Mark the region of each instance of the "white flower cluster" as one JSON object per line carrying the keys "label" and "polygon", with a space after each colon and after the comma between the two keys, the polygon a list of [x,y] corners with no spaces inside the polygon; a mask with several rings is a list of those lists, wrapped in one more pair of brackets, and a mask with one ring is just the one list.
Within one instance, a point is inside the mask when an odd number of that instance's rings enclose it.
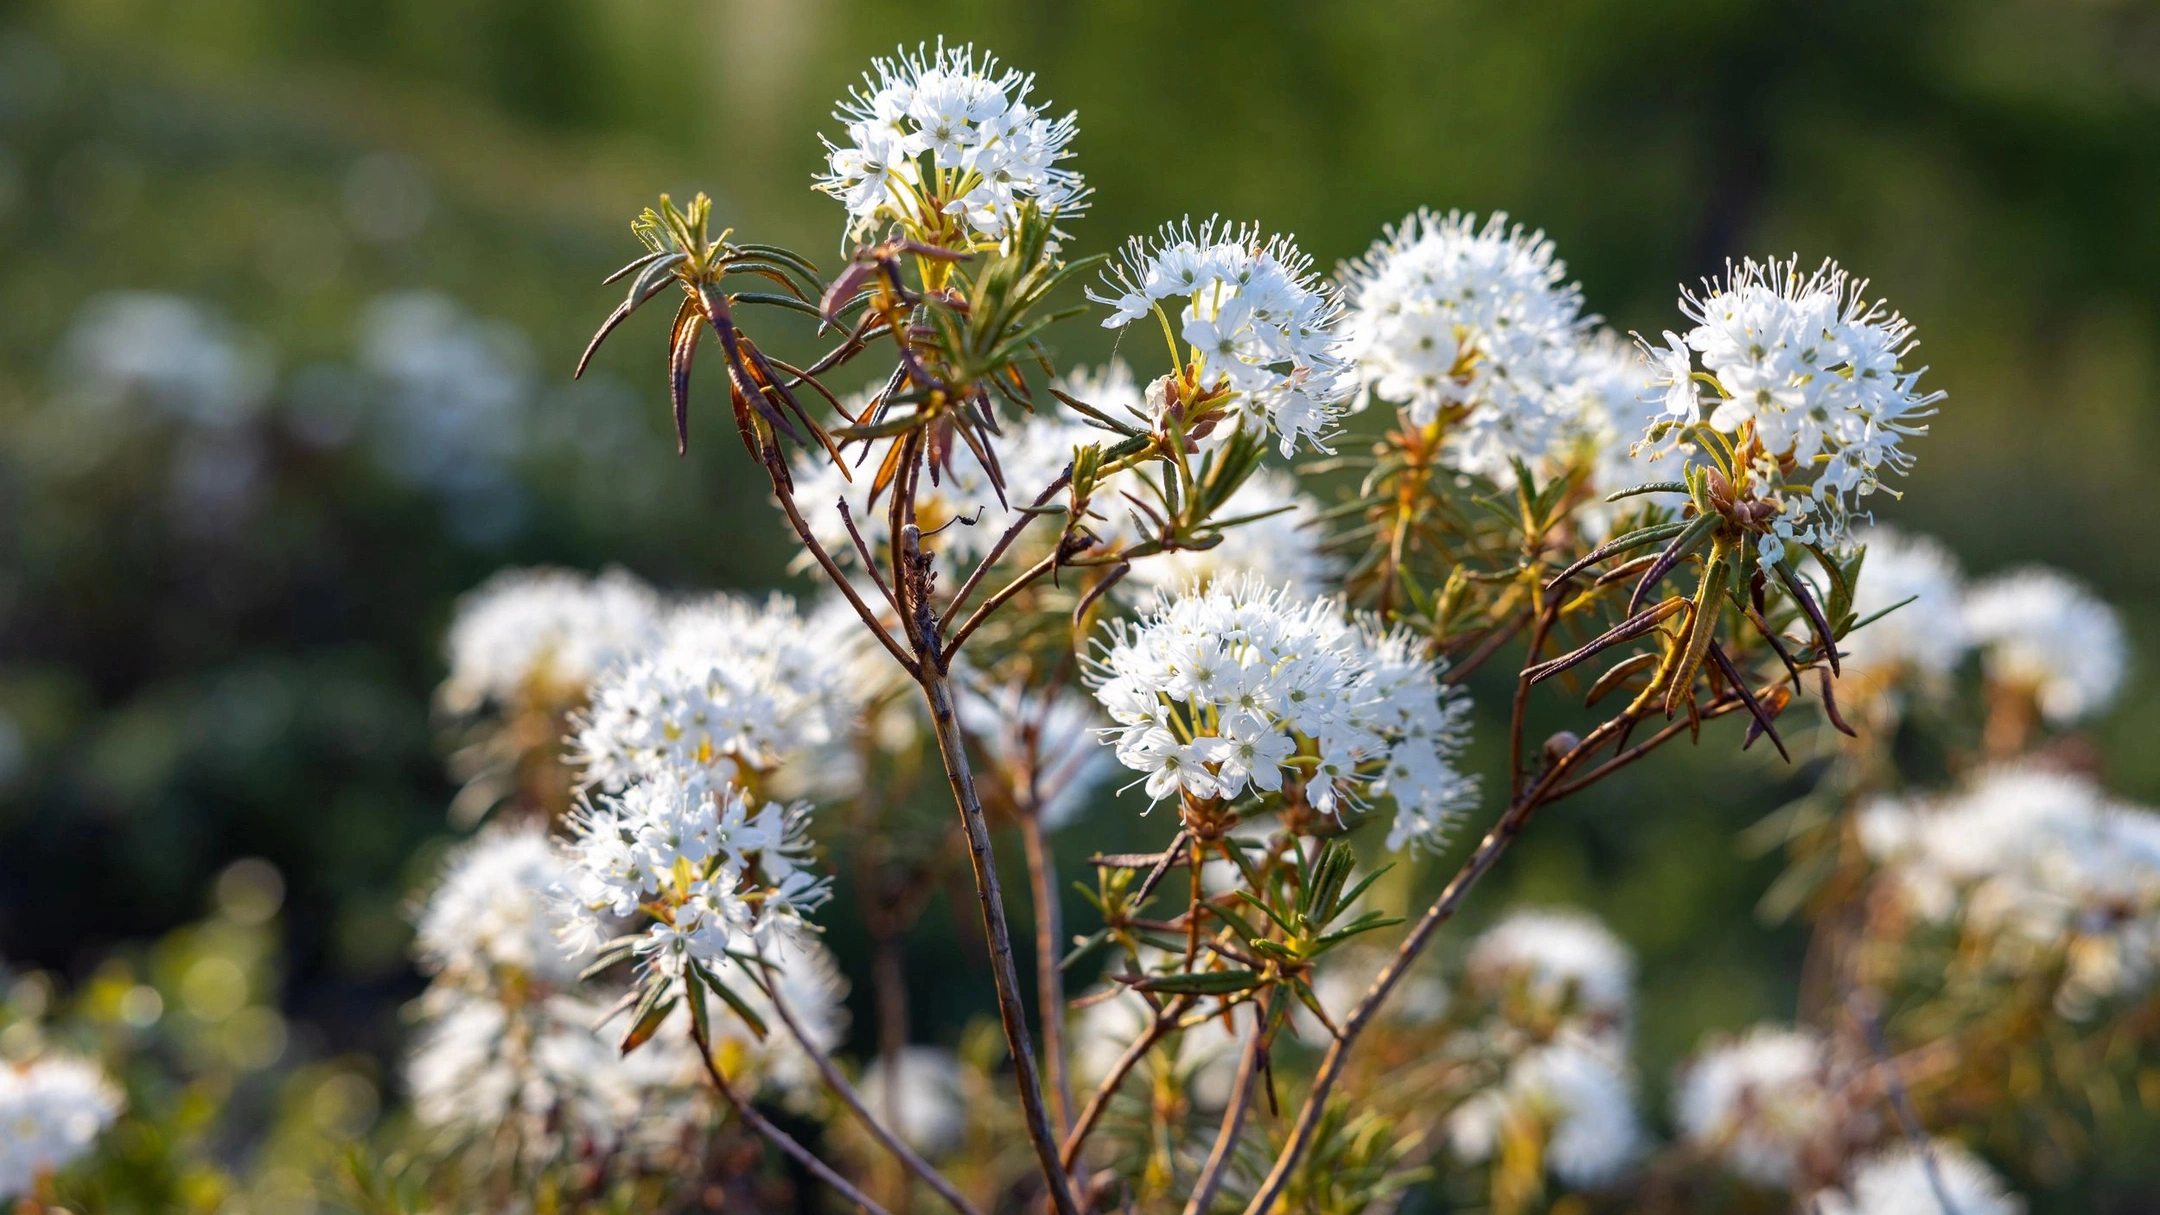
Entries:
{"label": "white flower cluster", "polygon": [[1634,963],[1630,949],[1598,919],[1584,912],[1560,908],[1515,910],[1478,938],[1467,960],[1467,977],[1474,987],[1504,997],[1518,995],[1529,1000],[1541,1017],[1561,1016],[1579,1034],[1610,1043],[1623,1042],[1631,1022]]}
{"label": "white flower cluster", "polygon": [[2005,1189],[2002,1182],[1987,1166],[1963,1148],[1943,1140],[1932,1141],[1925,1156],[1912,1144],[1899,1144],[1860,1162],[1841,1189],[1825,1191],[1810,1198],[1807,1209],[1820,1215],[1911,1215],[1948,1208],[1960,1215],[2025,1215],[2025,1202]]}
{"label": "white flower cluster", "polygon": [[581,700],[593,681],[612,666],[654,644],[664,615],[660,599],[652,589],[626,571],[613,568],[594,578],[571,570],[544,568],[503,570],[460,599],[447,638],[449,674],[438,694],[449,708],[463,713],[525,697],[545,706]]}
{"label": "white flower cluster", "polygon": [[606,1011],[600,1003],[572,995],[560,994],[518,1004],[486,999],[439,997],[423,1002],[429,1012],[403,1070],[418,1122],[454,1142],[488,1142],[506,1130],[512,1132],[529,1166],[555,1159],[624,1150],[647,1160],[678,1148],[683,1133],[711,1116],[702,1066],[680,1025],[656,1036],[645,1048],[624,1057],[613,1039],[595,1027]]}
{"label": "white flower cluster", "polygon": [[1565,389],[1577,378],[1580,349],[1591,321],[1582,314],[1582,297],[1545,234],[1510,226],[1506,214],[1494,213],[1481,225],[1473,214],[1418,211],[1389,229],[1363,257],[1345,264],[1346,339],[1363,387],[1375,397],[1405,406],[1414,424],[1430,424],[1445,410],[1460,413],[1447,442],[1454,467],[1493,478],[1511,477],[1511,458],[1537,464],[1568,441],[1578,420]]}
{"label": "white flower cluster", "polygon": [[1445,1129],[1456,1156],[1468,1161],[1483,1161],[1493,1156],[1503,1141],[1528,1129],[1543,1136],[1545,1165],[1565,1185],[1593,1187],[1616,1179],[1641,1153],[1644,1143],[1628,1073],[1608,1053],[1588,1043],[1564,1040],[1526,1050],[1507,1064],[1503,1081],[1476,1094],[1449,1115]]}
{"label": "white flower cluster", "polygon": [[1062,689],[1048,696],[1017,681],[991,687],[973,678],[963,683],[956,703],[961,725],[1009,780],[1033,787],[1017,791],[1037,801],[1039,821],[1044,831],[1055,831],[1070,823],[1082,811],[1114,766],[1096,739],[1102,720],[1094,702],[1081,694]]}
{"label": "white flower cluster", "polygon": [[[1204,392],[1233,391],[1242,424],[1277,433],[1283,456],[1289,456],[1301,439],[1323,449],[1355,388],[1348,364],[1340,357],[1334,332],[1343,308],[1333,292],[1311,274],[1311,260],[1286,236],[1263,237],[1257,227],[1232,225],[1212,217],[1195,229],[1189,221],[1164,225],[1155,241],[1131,237],[1121,261],[1105,272],[1106,295],[1090,289],[1088,298],[1113,308],[1103,327],[1122,328],[1154,312],[1168,331],[1173,322],[1162,310],[1165,301],[1185,300],[1176,311],[1176,333],[1189,346],[1193,388]],[[1151,416],[1168,409],[1172,376],[1155,381],[1148,389]],[[1173,362],[1183,367],[1188,361],[1172,341]]]}
{"label": "white flower cluster", "polygon": [[1474,1161],[1490,1158],[1503,1140],[1519,1135],[1542,1136],[1547,1169],[1568,1185],[1595,1186],[1617,1177],[1641,1153],[1645,1140],[1635,1106],[1633,1078],[1625,1061],[1630,1048],[1633,959],[1625,944],[1591,916],[1576,911],[1530,909],[1512,913],[1474,943],[1463,978],[1470,998],[1493,1010],[1447,1044],[1447,1053],[1497,1064],[1497,1075],[1450,1113],[1445,1127],[1456,1155]]}
{"label": "white flower cluster", "polygon": [[740,964],[732,954],[785,955],[788,946],[815,934],[805,917],[830,896],[829,882],[808,869],[807,806],[756,801],[736,786],[717,782],[699,772],[663,771],[583,809],[575,816],[566,850],[569,872],[561,888],[569,919],[564,942],[575,950],[594,949],[616,936],[624,920],[644,914],[650,922],[636,932],[635,954],[652,970],[680,979],[692,962],[716,976]]}
{"label": "white flower cluster", "polygon": [[[1578,345],[1571,378],[1558,389],[1559,408],[1572,418],[1567,454],[1581,460],[1588,470],[1587,484],[1594,494],[1575,510],[1589,538],[1609,537],[1615,517],[1642,504],[1672,506],[1684,500],[1682,494],[1650,493],[1615,504],[1604,501],[1603,495],[1653,482],[1672,481],[1680,477],[1680,463],[1639,442],[1663,409],[1660,403],[1643,399],[1650,372],[1641,349],[1602,328]],[[1549,476],[1560,471],[1549,457],[1541,471]]]}
{"label": "white flower cluster", "polygon": [[1676,1119],[1686,1140],[1743,1178],[1766,1187],[1789,1190],[1801,1176],[1803,1164],[1837,1129],[1827,1048],[1822,1038],[1811,1031],[1762,1024],[1737,1040],[1714,1044],[1689,1061],[1680,1072],[1674,1097]]}
{"label": "white flower cluster", "polygon": [[562,937],[568,921],[565,911],[546,896],[569,876],[562,856],[547,833],[535,827],[498,827],[485,831],[456,850],[446,864],[442,880],[417,919],[414,952],[422,970],[445,982],[483,991],[509,977],[556,991],[574,985],[585,953],[567,951]]}
{"label": "white flower cluster", "polygon": [[1087,192],[1078,173],[1058,167],[1077,131],[1075,114],[1049,120],[1029,100],[1034,76],[1000,68],[994,56],[977,57],[973,46],[947,47],[941,41],[933,54],[924,49],[874,61],[872,70],[833,116],[845,125],[846,143],[827,142],[829,171],[818,179],[817,188],[842,202],[849,212],[851,238],[866,238],[885,222],[919,237],[941,228],[938,217],[959,217],[981,240],[1002,241],[1016,228],[1023,207],[1031,201],[1047,215],[1074,215],[1085,209]]}
{"label": "white flower cluster", "polygon": [[2120,620],[2113,609],[2082,584],[2052,569],[2028,568],[2001,575],[1974,587],[1965,600],[1962,625],[1982,651],[1985,670],[1991,681],[2029,691],[2046,721],[2064,727],[2104,710],[2119,693],[2127,663],[2127,645]]}
{"label": "white flower cluster", "polygon": [[[1707,283],[1704,295],[1684,292],[1680,308],[1696,324],[1684,336],[1666,332],[1666,346],[1649,352],[1658,369],[1666,421],[1684,426],[1704,421],[1726,435],[1751,427],[1762,451],[1750,461],[1748,489],[1780,509],[1758,546],[1764,565],[1774,564],[1793,544],[1843,545],[1859,499],[1878,490],[1884,473],[1905,473],[1914,461],[1903,441],[1923,433],[1943,394],[1918,389],[1922,369],[1907,370],[1903,362],[1915,346],[1910,323],[1878,301],[1864,299],[1865,286],[1830,261],[1803,278],[1793,261],[1747,261],[1730,269],[1725,281]],[[1700,394],[1695,358],[1720,390],[1707,400]]]}
{"label": "white flower cluster", "polygon": [[1869,677],[1881,680],[1909,676],[1925,683],[1938,684],[1955,671],[1972,644],[1960,614],[1964,594],[1961,571],[1954,555],[1932,538],[1906,534],[1885,525],[1858,530],[1853,539],[1866,546],[1866,556],[1853,593],[1852,610],[1861,621],[1888,612],[1841,640],[1847,678]]}
{"label": "white flower cluster", "polygon": [[2086,777],[2026,767],[1985,771],[1969,788],[1933,804],[1912,805],[1883,799],[1861,810],[1861,840],[1873,858],[1892,869],[1919,914],[1937,922],[1956,920],[1992,947],[1993,957],[2007,970],[2018,974],[2059,951],[2068,968],[2058,1002],[2067,1014],[2080,1015],[2097,999],[2143,991],[2160,968],[2160,814],[2113,802]]}
{"label": "white flower cluster", "polygon": [[1378,794],[1392,796],[1400,809],[1391,846],[1434,841],[1474,795],[1474,783],[1452,764],[1467,734],[1467,701],[1439,684],[1433,664],[1418,657],[1412,638],[1348,620],[1336,598],[1298,601],[1248,575],[1159,600],[1136,622],[1113,621],[1110,641],[1091,663],[1097,696],[1117,725],[1111,731],[1121,763],[1146,775],[1147,793],[1158,801],[1176,794],[1223,800],[1300,783],[1309,804],[1330,815]]}
{"label": "white flower cluster", "polygon": [[66,1168],[91,1150],[98,1136],[117,1118],[123,1105],[120,1092],[97,1066],[86,1060],[64,1055],[49,1055],[25,1064],[0,1063],[0,1199],[29,1195],[40,1177]]}
{"label": "white flower cluster", "polygon": [[591,783],[618,792],[638,780],[703,772],[722,780],[772,772],[783,764],[843,737],[857,709],[849,667],[860,629],[853,616],[830,610],[805,617],[790,598],[776,593],[761,604],[720,593],[669,611],[655,646],[606,672],[593,686],[588,709],[571,744]]}

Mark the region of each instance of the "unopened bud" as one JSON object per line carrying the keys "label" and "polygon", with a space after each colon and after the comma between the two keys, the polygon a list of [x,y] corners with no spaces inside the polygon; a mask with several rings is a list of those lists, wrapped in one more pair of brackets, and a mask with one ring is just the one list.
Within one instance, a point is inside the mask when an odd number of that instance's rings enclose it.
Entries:
{"label": "unopened bud", "polygon": [[1581,744],[1581,738],[1573,732],[1563,730],[1552,735],[1543,743],[1542,753],[1547,766],[1556,764]]}

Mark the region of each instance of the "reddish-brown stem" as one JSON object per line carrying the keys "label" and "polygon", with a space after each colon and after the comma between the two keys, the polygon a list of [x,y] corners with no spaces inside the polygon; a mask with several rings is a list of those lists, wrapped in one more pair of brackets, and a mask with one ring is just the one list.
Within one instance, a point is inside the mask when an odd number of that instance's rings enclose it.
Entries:
{"label": "reddish-brown stem", "polygon": [[952,598],[940,620],[941,629],[948,627],[969,596],[1025,528],[1035,519],[1037,511],[1046,506],[1050,498],[1070,484],[1071,468],[1069,462],[1062,473],[1035,498],[1029,509],[1011,524],[974,568]]}
{"label": "reddish-brown stem", "polygon": [[876,615],[856,592],[849,580],[818,541],[794,502],[785,465],[776,446],[768,446],[764,460],[776,497],[797,535],[836,588],[855,610],[867,629],[911,676],[918,676],[919,668],[881,624]]}
{"label": "reddish-brown stem", "polygon": [[1038,1017],[1057,1125],[1061,1134],[1069,1130],[1073,1116],[1073,1096],[1064,1044],[1063,1020],[1065,1011],[1060,953],[1061,921],[1054,862],[1043,835],[1037,802],[1017,816],[1026,856],[1035,911]]}
{"label": "reddish-brown stem", "polygon": [[724,1101],[741,1120],[868,1215],[891,1215],[886,1210],[785,1132],[766,1119],[738,1093],[712,1059],[709,1042],[702,1032],[693,1031],[693,1037],[706,1072]]}
{"label": "reddish-brown stem", "polygon": [[949,663],[966,639],[1001,605],[1022,591],[1032,582],[1056,568],[1061,554],[1054,550],[987,599],[965,620],[944,647],[940,661]]}
{"label": "reddish-brown stem", "polygon": [[1155,1018],[1110,1067],[1062,1145],[1060,1155],[1063,1166],[1069,1169],[1075,1166],[1083,1146],[1125,1078],[1147,1053],[1176,1027],[1179,1020],[1194,1002],[1193,997],[1183,996],[1157,1009]]}
{"label": "reddish-brown stem", "polygon": [[775,1011],[805,1053],[810,1058],[826,1085],[878,1143],[962,1215],[981,1215],[955,1186],[868,1110],[859,1094],[840,1072],[822,1048],[809,1037],[785,1000],[776,982],[768,982],[767,994]]}
{"label": "reddish-brown stem", "polygon": [[1451,686],[1459,684],[1481,667],[1524,627],[1531,618],[1531,613],[1523,612],[1512,617],[1507,624],[1490,632],[1472,653],[1460,662],[1452,663],[1440,679],[1443,685]]}

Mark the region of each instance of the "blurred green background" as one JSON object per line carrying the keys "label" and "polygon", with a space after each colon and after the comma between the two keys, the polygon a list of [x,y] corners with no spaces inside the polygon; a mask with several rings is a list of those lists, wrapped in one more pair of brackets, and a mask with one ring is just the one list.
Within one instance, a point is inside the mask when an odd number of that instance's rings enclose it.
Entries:
{"label": "blurred green background", "polygon": [[[449,793],[428,706],[452,599],[503,563],[621,564],[673,588],[760,586],[783,580],[780,534],[702,381],[691,457],[678,461],[666,425],[657,322],[633,322],[578,386],[566,372],[615,293],[597,281],[633,251],[626,220],[659,191],[714,193],[724,223],[827,259],[838,251],[840,211],[808,189],[833,101],[877,53],[928,38],[970,39],[1039,74],[1038,93],[1081,114],[1078,166],[1098,193],[1071,246],[1096,252],[1170,217],[1219,211],[1295,232],[1324,266],[1356,252],[1413,206],[1506,211],[1551,233],[1594,306],[1621,329],[1673,326],[1675,288],[1742,254],[1836,255],[1915,321],[1948,403],[1890,520],[1944,536],[1976,572],[2041,559],[2087,577],[2120,605],[2143,654],[2160,652],[2160,510],[2146,492],[2160,447],[2160,7],[2126,0],[1473,2],[1179,4],[1153,1],[874,4],[843,0],[26,0],[0,5],[0,957],[84,975],[112,948],[202,915],[211,877],[236,856],[266,856],[285,874],[294,1049],[394,1051],[406,969],[406,901],[434,870]],[[1802,785],[1720,734],[1699,754],[1669,754],[1552,813],[1477,900],[1481,917],[1511,899],[1585,903],[1608,917],[1642,954],[1641,1062],[1654,1089],[1701,1032],[1789,1014],[1800,940],[1750,914],[1776,863],[1741,857],[1733,835]],[[2160,695],[2139,678],[2097,733],[2112,783],[2135,800],[2160,802]],[[986,985],[917,984],[917,1032],[934,1037],[986,1003]],[[1128,807],[1099,812],[1060,841],[1067,859],[1152,838]],[[937,912],[911,955],[925,974],[976,962]],[[1078,321],[1053,339],[1074,360],[1106,355],[1102,331]],[[2125,1200],[2101,1177],[2065,1210]]]}

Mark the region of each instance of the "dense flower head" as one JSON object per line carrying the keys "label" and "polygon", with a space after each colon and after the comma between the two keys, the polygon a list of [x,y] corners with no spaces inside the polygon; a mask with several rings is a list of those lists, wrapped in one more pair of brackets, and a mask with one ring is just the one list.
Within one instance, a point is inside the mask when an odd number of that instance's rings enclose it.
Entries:
{"label": "dense flower head", "polygon": [[585,767],[587,781],[606,790],[621,790],[635,780],[662,774],[709,773],[722,780],[766,773],[844,735],[857,710],[849,665],[857,639],[853,620],[823,613],[805,616],[788,597],[776,593],[760,603],[724,593],[679,606],[666,615],[656,645],[608,671],[591,689],[590,704],[572,740],[572,751]]}
{"label": "dense flower head", "polygon": [[1675,1115],[1684,1138],[1743,1178],[1768,1187],[1787,1188],[1793,1184],[1808,1152],[1837,1127],[1827,1050],[1821,1037],[1809,1031],[1763,1024],[1736,1040],[1715,1044],[1694,1057],[1681,1070],[1674,1095]]}
{"label": "dense flower head", "polygon": [[614,665],[655,643],[664,614],[659,596],[626,571],[612,569],[595,578],[574,571],[552,568],[506,569],[461,598],[446,640],[450,672],[439,693],[446,705],[459,712],[528,697],[545,706],[581,699],[593,680]]}
{"label": "dense flower head", "polygon": [[953,232],[956,219],[974,239],[998,242],[1009,236],[1029,202],[1048,215],[1075,215],[1085,209],[1088,193],[1078,172],[1058,167],[1078,129],[1074,113],[1052,120],[1030,98],[1034,76],[1002,67],[993,55],[978,55],[972,45],[948,47],[941,40],[934,52],[925,47],[878,60],[834,115],[845,127],[845,142],[826,141],[828,168],[816,187],[842,202],[850,214],[850,236],[861,240],[888,223],[919,239]]}
{"label": "dense flower head", "polygon": [[1348,307],[1344,329],[1360,385],[1374,397],[1406,407],[1414,423],[1426,426],[1447,410],[1453,422],[1447,448],[1454,467],[1492,477],[1509,476],[1512,458],[1536,464],[1565,442],[1575,421],[1564,388],[1577,377],[1578,348],[1591,321],[1582,314],[1582,296],[1543,232],[1527,232],[1497,212],[1480,224],[1474,214],[1418,211],[1391,228],[1363,257],[1346,264],[1342,273]]}
{"label": "dense flower head", "polygon": [[91,1151],[98,1136],[117,1118],[122,1107],[122,1094],[94,1063],[72,1056],[53,1054],[22,1064],[0,1063],[0,1199],[28,1196],[40,1176],[61,1170]]}
{"label": "dense flower head", "polygon": [[[663,772],[594,802],[575,815],[564,849],[569,872],[559,889],[569,918],[563,941],[572,950],[593,948],[616,935],[626,920],[638,938],[634,952],[648,968],[679,978],[691,962],[716,975],[739,962],[730,954],[778,954],[815,931],[806,918],[830,896],[829,881],[811,871],[807,806],[757,801],[737,787],[716,782],[702,773]],[[636,928],[633,916],[648,921]]]}
{"label": "dense flower head", "polygon": [[1983,1163],[1958,1145],[1935,1139],[1924,1153],[1912,1143],[1898,1144],[1859,1162],[1842,1188],[1818,1193],[1809,1200],[1808,1209],[1821,1215],[1907,1215],[1944,1210],[1946,1204],[1959,1215],[2024,1215],[2025,1202],[2005,1189],[2000,1179]]}
{"label": "dense flower head", "polygon": [[606,1012],[599,1003],[563,993],[519,1005],[438,989],[422,1002],[424,1017],[403,1074],[418,1123],[451,1143],[488,1143],[507,1130],[514,1134],[528,1167],[593,1151],[623,1151],[642,1159],[661,1158],[711,1115],[702,1066],[680,1025],[660,1034],[639,1051],[624,1056],[615,1038],[597,1026]]}
{"label": "dense flower head", "polygon": [[1890,866],[1918,913],[1934,921],[1956,920],[1989,945],[2003,968],[2018,973],[2059,952],[2068,967],[2058,1001],[2067,1013],[2080,1014],[2097,998],[2143,990],[2160,967],[2160,815],[2114,802],[2085,776],[2019,766],[1985,771],[1966,789],[1930,805],[1881,800],[1862,809],[1861,842],[1878,862]]}
{"label": "dense flower head", "polygon": [[[1187,345],[1182,353],[1172,341],[1173,361],[1188,374],[1162,377],[1148,387],[1150,413],[1157,416],[1194,406],[1184,393],[1230,393],[1239,424],[1278,434],[1281,452],[1288,457],[1301,439],[1319,448],[1333,431],[1353,388],[1348,365],[1341,359],[1335,334],[1342,310],[1336,295],[1311,273],[1311,261],[1288,236],[1264,236],[1254,225],[1233,225],[1212,217],[1195,228],[1189,220],[1164,225],[1156,239],[1130,238],[1122,259],[1104,273],[1105,294],[1089,290],[1089,298],[1113,308],[1103,327],[1121,329],[1153,313]],[[1187,436],[1205,437],[1196,423]]]}
{"label": "dense flower head", "polygon": [[1115,765],[1097,742],[1102,716],[1092,699],[1066,688],[1046,693],[1017,680],[997,685],[976,677],[962,683],[957,708],[962,727],[1010,782],[1030,788],[1016,788],[1016,794],[1037,802],[1038,820],[1045,831],[1054,831],[1070,823],[1084,808]]}
{"label": "dense flower head", "polygon": [[1565,1014],[1596,1033],[1627,1029],[1632,1011],[1633,956],[1627,945],[1592,915],[1575,910],[1530,908],[1513,912],[1479,937],[1468,958],[1468,975],[1473,984],[1492,992],[1520,992],[1544,1012]]}
{"label": "dense flower head", "polygon": [[[1866,282],[1853,279],[1832,261],[1803,277],[1793,260],[1746,261],[1730,268],[1724,281],[1706,282],[1703,294],[1683,293],[1681,309],[1695,324],[1684,336],[1666,332],[1666,346],[1648,351],[1658,370],[1665,421],[1681,427],[1703,422],[1725,435],[1749,432],[1759,445],[1748,457],[1748,491],[1779,509],[1758,545],[1764,564],[1774,563],[1793,544],[1843,545],[1860,500],[1881,488],[1883,475],[1906,473],[1914,462],[1904,440],[1923,434],[1943,394],[1919,389],[1920,370],[1905,364],[1915,345],[1912,324],[1880,302],[1865,298]],[[1705,398],[1696,368],[1697,357],[1714,390]]]}
{"label": "dense flower head", "polygon": [[546,832],[536,827],[498,827],[487,830],[458,849],[445,866],[442,879],[417,919],[414,949],[422,970],[443,980],[484,989],[507,977],[560,989],[573,984],[582,965],[563,948],[566,912],[548,893],[568,877],[564,858]]}
{"label": "dense flower head", "polygon": [[1902,674],[1937,683],[1955,670],[1972,644],[1959,612],[1964,591],[1961,569],[1954,555],[1930,537],[1906,534],[1888,526],[1874,526],[1857,531],[1854,538],[1867,548],[1862,571],[1854,586],[1852,610],[1860,621],[1884,614],[1841,640],[1847,675],[1872,675],[1887,678]]}
{"label": "dense flower head", "polygon": [[2051,723],[2062,727],[2105,710],[2119,693],[2127,663],[2127,643],[2116,611],[2079,582],[2053,569],[2031,567],[2000,575],[1975,586],[1966,597],[1962,612],[1964,628],[1981,651],[1989,680],[2031,693],[2041,714]]}
{"label": "dense flower head", "polygon": [[1505,1140],[1528,1133],[1543,1137],[1545,1166],[1564,1184],[1580,1187],[1596,1186],[1615,1179],[1639,1156],[1645,1141],[1634,1104],[1632,1082],[1624,1065],[1611,1052],[1579,1041],[1559,1041],[1525,1051],[1508,1063],[1502,1081],[1473,1095],[1448,1116],[1446,1130],[1451,1147],[1462,1160],[1483,1161],[1495,1155]]}
{"label": "dense flower head", "polygon": [[1452,763],[1467,734],[1467,702],[1439,684],[1434,665],[1418,656],[1411,638],[1348,618],[1338,599],[1299,600],[1250,576],[1238,576],[1157,600],[1135,621],[1112,622],[1109,640],[1091,664],[1096,696],[1117,725],[1107,732],[1122,763],[1143,774],[1150,798],[1232,799],[1301,785],[1307,803],[1327,814],[1362,805],[1372,796],[1392,796],[1400,809],[1392,844],[1433,840],[1473,795],[1474,785]]}

